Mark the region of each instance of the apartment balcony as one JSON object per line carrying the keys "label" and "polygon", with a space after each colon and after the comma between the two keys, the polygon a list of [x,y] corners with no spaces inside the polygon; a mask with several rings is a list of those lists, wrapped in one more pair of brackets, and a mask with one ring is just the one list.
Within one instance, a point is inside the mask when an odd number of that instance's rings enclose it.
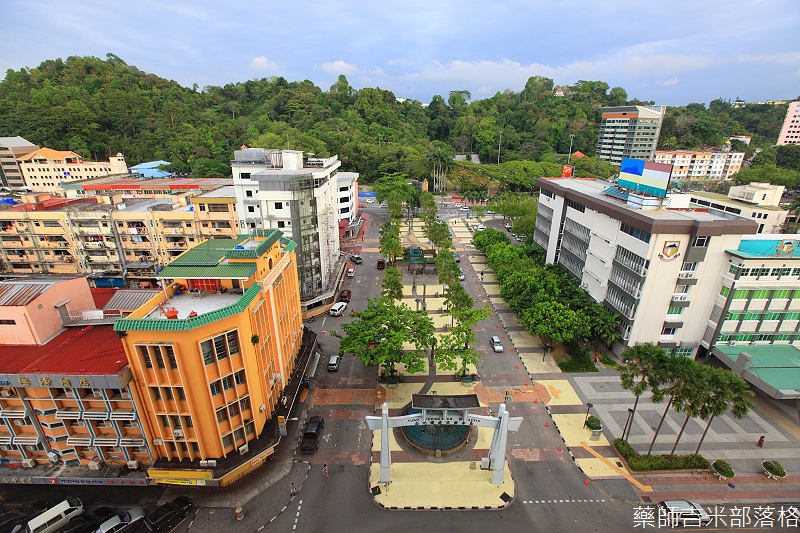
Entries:
{"label": "apartment balcony", "polygon": [[153,243],[148,240],[146,241],[141,241],[137,242],[128,240],[130,241],[122,241],[122,250],[153,250]]}
{"label": "apartment balcony", "polygon": [[51,238],[47,240],[40,238],[38,244],[39,248],[50,249],[61,249],[70,247],[69,241],[65,240],[55,240]]}
{"label": "apartment balcony", "polygon": [[186,248],[187,244],[186,240],[168,240],[170,239],[166,240],[166,245],[170,248]]}
{"label": "apartment balcony", "polygon": [[88,310],[70,314],[65,316],[60,316],[61,322],[63,326],[68,327],[95,325],[113,325],[116,320],[122,316],[119,311],[101,310]]}
{"label": "apartment balcony", "polygon": [[99,255],[88,255],[86,258],[88,262],[95,263],[103,263],[114,262],[118,261],[117,256]]}
{"label": "apartment balcony", "polygon": [[688,295],[687,293],[674,293],[672,296],[671,300],[674,302],[685,302],[689,300]]}
{"label": "apartment balcony", "polygon": [[74,226],[75,233],[79,235],[98,235],[111,236],[112,232],[111,228],[105,228],[86,226]]}
{"label": "apartment balcony", "polygon": [[57,226],[34,226],[33,230],[33,234],[38,235],[63,235],[67,233],[67,229],[59,225]]}

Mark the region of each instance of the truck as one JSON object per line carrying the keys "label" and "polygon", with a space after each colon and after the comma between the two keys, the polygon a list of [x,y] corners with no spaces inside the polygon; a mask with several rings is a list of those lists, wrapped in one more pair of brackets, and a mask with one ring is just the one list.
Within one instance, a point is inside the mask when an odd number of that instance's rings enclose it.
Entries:
{"label": "truck", "polygon": [[319,443],[324,425],[324,421],[322,417],[318,416],[312,416],[308,421],[305,426],[300,445],[300,452],[313,452],[317,450],[319,446]]}

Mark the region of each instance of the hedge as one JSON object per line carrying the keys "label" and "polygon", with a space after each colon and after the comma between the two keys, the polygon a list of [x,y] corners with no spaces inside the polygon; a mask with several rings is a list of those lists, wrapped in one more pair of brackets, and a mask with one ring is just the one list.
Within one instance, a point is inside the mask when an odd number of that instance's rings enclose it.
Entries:
{"label": "hedge", "polygon": [[628,442],[618,438],[614,440],[614,446],[623,458],[625,458],[632,471],[694,469],[708,469],[710,465],[709,461],[702,456],[694,454],[682,455],[641,455],[633,449]]}
{"label": "hedge", "polygon": [[585,425],[587,429],[594,430],[599,430],[603,427],[600,419],[593,415],[588,417]]}
{"label": "hedge", "polygon": [[566,350],[570,357],[568,361],[563,361],[558,363],[559,368],[564,372],[599,372],[598,368],[594,363],[588,350],[579,346],[575,340],[565,343]]}

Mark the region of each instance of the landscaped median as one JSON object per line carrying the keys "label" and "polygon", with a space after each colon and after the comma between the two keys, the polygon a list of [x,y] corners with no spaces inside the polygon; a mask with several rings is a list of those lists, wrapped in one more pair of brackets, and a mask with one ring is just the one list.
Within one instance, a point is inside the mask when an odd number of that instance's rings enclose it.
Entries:
{"label": "landscaped median", "polygon": [[679,455],[641,455],[625,440],[618,438],[614,440],[613,444],[617,452],[627,465],[628,469],[635,472],[653,471],[662,470],[704,470],[709,469],[710,465],[709,461],[702,456],[697,454]]}

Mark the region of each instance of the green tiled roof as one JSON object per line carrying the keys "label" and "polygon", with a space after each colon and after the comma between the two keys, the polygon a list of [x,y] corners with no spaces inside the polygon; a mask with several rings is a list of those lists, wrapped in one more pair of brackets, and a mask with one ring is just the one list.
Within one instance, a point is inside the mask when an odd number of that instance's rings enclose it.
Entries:
{"label": "green tiled roof", "polygon": [[284,248],[284,249],[287,253],[291,253],[295,248],[297,245],[297,243],[290,239],[285,237],[281,237],[281,244]]}
{"label": "green tiled roof", "polygon": [[244,312],[247,307],[256,297],[262,288],[258,283],[254,283],[242,296],[236,303],[195,317],[183,319],[161,319],[147,318],[135,319],[125,318],[117,319],[114,325],[115,331],[188,331],[204,325]]}
{"label": "green tiled roof", "polygon": [[[236,259],[255,259],[260,257],[283,235],[281,231],[277,230],[273,230],[266,236],[265,240],[261,241],[257,247],[245,249],[230,249],[225,252],[225,257]],[[263,236],[266,232],[262,230],[256,230],[256,236]]]}
{"label": "green tiled roof", "polygon": [[213,266],[218,264],[222,259],[226,257],[226,252],[238,245],[247,240],[247,235],[239,235],[233,239],[209,239],[188,250],[172,261],[168,266]]}
{"label": "green tiled roof", "polygon": [[157,276],[158,279],[173,279],[177,278],[190,279],[247,279],[255,272],[256,264],[249,262],[234,262],[232,263],[220,264],[212,266],[188,266],[172,263],[164,267]]}

